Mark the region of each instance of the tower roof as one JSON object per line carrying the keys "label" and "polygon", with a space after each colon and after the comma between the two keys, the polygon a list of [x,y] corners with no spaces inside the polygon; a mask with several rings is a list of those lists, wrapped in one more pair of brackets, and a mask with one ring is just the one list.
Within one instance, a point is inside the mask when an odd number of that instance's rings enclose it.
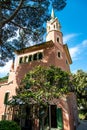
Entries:
{"label": "tower roof", "polygon": [[52,7],[51,18],[51,19],[55,19],[55,15],[54,10]]}

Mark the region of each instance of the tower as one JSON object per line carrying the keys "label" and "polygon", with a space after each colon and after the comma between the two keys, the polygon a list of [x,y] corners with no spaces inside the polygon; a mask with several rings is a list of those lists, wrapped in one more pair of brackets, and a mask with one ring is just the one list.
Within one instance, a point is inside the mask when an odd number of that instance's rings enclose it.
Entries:
{"label": "tower", "polygon": [[56,44],[61,43],[59,44],[63,44],[62,35],[61,30],[60,32],[61,27],[59,22],[57,18],[55,16],[53,8],[52,10],[51,17],[50,21],[47,21],[47,34],[46,41],[50,41],[51,40]]}

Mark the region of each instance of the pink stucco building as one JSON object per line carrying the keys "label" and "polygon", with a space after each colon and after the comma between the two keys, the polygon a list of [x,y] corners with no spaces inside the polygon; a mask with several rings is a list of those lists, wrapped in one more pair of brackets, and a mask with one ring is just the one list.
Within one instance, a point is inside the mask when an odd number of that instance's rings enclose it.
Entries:
{"label": "pink stucco building", "polygon": [[[8,81],[9,82],[0,84],[0,120],[2,120],[6,114],[6,119],[12,120],[12,111],[9,112],[9,114],[7,110],[6,112],[6,105],[4,104],[5,100],[5,96],[7,95],[9,101],[12,97],[12,96],[16,94],[16,89],[19,85],[22,79],[26,73],[36,66],[40,65],[49,67],[47,66],[53,65],[62,69],[62,70],[70,72],[70,65],[72,62],[68,48],[68,46],[67,45],[63,43],[63,35],[61,31],[60,30],[61,27],[59,22],[57,18],[55,17],[53,9],[52,12],[50,21],[47,21],[47,31],[46,42],[42,43],[38,45],[31,46],[21,50],[18,50],[15,52],[17,56],[14,63],[13,63],[9,73],[9,76]],[[74,93],[70,93],[68,94],[63,96],[58,99],[53,100],[52,105],[56,104],[55,105],[57,106],[51,106],[55,109],[55,107],[59,108],[62,112],[62,123],[63,125],[61,130],[75,130],[77,125],[78,125],[78,114],[77,110],[76,97]],[[58,130],[61,128],[54,128],[56,129],[51,129],[54,130]],[[36,127],[35,130],[38,130],[38,127]]]}

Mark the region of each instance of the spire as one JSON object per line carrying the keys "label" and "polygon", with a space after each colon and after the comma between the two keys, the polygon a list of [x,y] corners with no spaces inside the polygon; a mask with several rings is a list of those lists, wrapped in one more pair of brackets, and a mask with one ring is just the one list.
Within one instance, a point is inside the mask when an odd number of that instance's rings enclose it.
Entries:
{"label": "spire", "polygon": [[51,19],[55,19],[54,9],[52,7]]}

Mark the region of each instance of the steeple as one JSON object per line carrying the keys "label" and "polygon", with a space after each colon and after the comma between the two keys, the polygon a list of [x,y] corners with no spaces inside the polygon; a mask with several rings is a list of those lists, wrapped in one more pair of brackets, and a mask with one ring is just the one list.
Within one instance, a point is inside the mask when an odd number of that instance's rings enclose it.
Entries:
{"label": "steeple", "polygon": [[51,19],[55,19],[54,9],[52,7],[51,18]]}
{"label": "steeple", "polygon": [[47,34],[46,41],[50,41],[51,39],[54,43],[58,42],[62,44],[62,34],[60,30],[61,28],[59,21],[57,17],[55,17],[55,14],[53,9],[52,7],[51,18],[48,22],[47,20]]}
{"label": "steeple", "polygon": [[47,21],[47,33],[49,33],[49,31],[56,30],[56,31],[60,31],[61,27],[57,17],[55,17],[55,13],[53,8],[52,7],[51,17],[50,21]]}

